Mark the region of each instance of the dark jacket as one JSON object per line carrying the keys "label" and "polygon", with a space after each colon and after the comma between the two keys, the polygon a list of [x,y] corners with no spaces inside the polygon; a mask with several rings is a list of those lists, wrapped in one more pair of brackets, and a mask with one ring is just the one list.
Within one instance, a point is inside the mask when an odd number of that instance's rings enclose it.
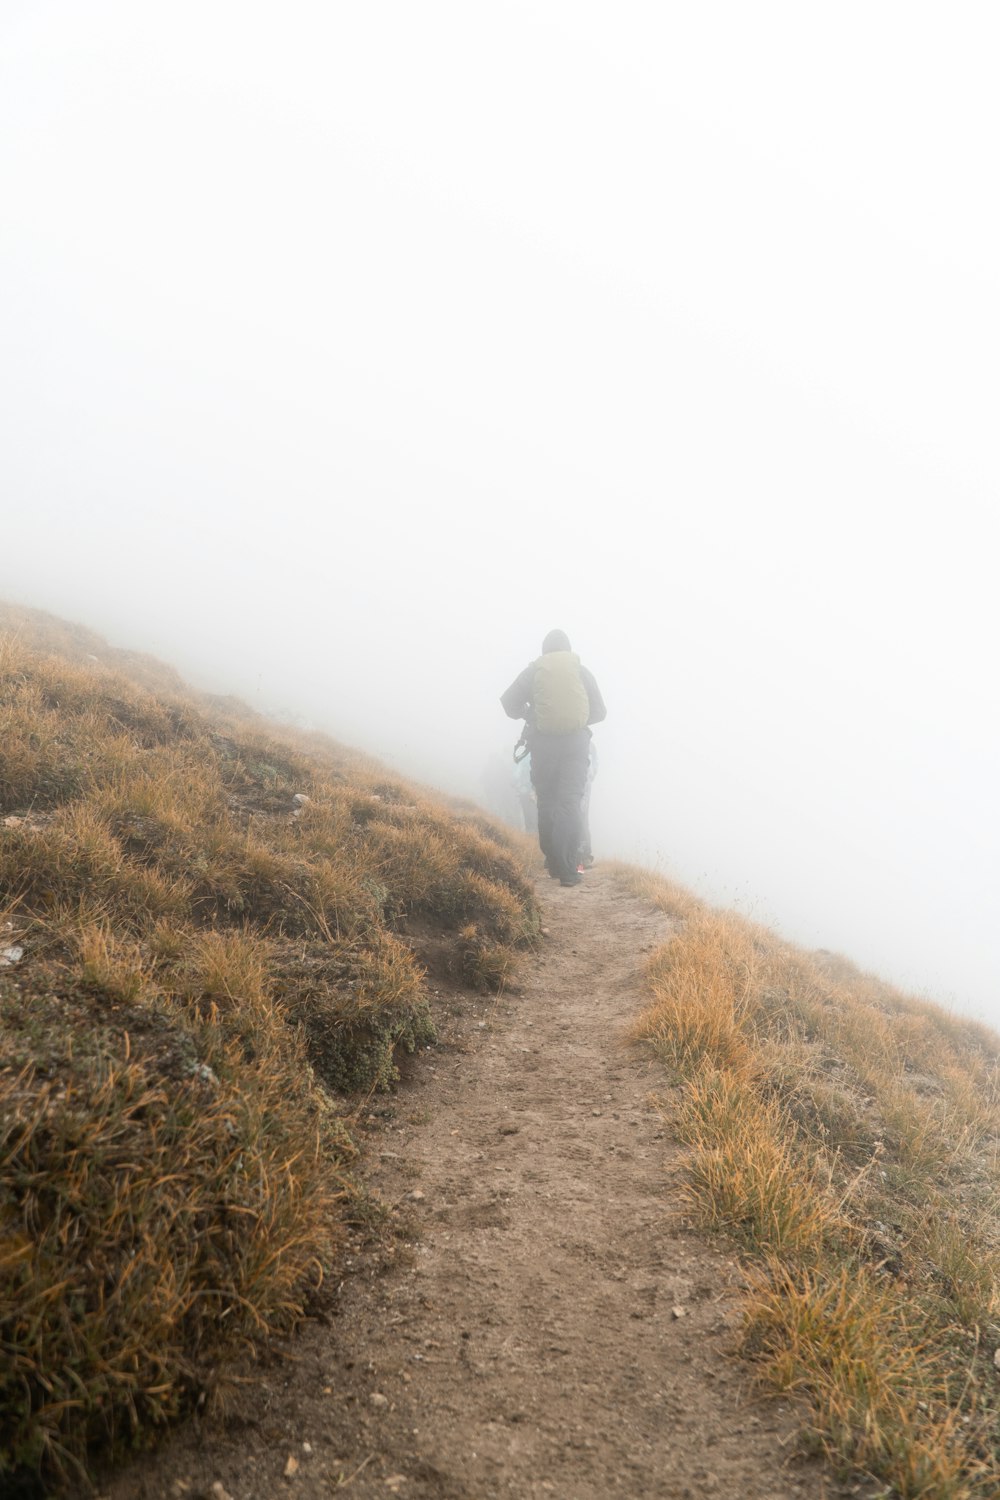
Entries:
{"label": "dark jacket", "polygon": [[[525,719],[532,723],[534,705],[533,700],[536,665],[534,660],[519,675],[511,685],[501,696],[500,700],[506,714],[513,719]],[[587,720],[588,725],[602,722],[606,717],[606,707],[593,674],[581,664],[580,673],[588,697],[589,709]]]}

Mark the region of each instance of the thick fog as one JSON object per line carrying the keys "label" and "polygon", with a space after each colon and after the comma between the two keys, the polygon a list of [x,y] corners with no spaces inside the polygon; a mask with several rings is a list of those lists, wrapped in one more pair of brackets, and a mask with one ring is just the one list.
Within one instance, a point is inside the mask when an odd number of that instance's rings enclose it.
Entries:
{"label": "thick fog", "polygon": [[60,613],[173,662],[196,684],[320,726],[426,781],[480,798],[519,734],[497,701],[552,627],[565,629],[608,701],[592,815],[596,854],[641,860],[809,945],[836,949],[898,982],[1000,1023],[997,942],[997,513],[1000,314],[995,10],[988,7],[502,3],[50,3],[9,0],[0,10],[0,432],[3,482],[0,596]]}

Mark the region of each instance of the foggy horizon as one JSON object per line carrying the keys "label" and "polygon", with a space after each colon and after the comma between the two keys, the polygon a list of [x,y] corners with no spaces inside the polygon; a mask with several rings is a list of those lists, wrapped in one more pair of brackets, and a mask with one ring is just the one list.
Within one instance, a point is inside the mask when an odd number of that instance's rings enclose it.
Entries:
{"label": "foggy horizon", "polygon": [[563,628],[607,700],[592,807],[595,856],[637,860],[809,947],[831,948],[898,985],[1000,1026],[994,870],[1000,831],[994,658],[998,629],[992,538],[1000,465],[997,447],[1000,211],[989,185],[1000,116],[990,68],[995,21],[984,5],[944,17],[849,5],[828,18],[783,5],[663,14],[659,8],[508,4],[488,12],[453,4],[263,8],[219,3],[141,9],[103,0],[81,12],[62,2],[8,7],[0,24],[0,258],[6,291],[0,325],[4,492],[0,598],[47,610],[174,665],[194,686],[307,722],[433,786],[484,801],[483,771],[518,738],[498,699],[553,627]]}

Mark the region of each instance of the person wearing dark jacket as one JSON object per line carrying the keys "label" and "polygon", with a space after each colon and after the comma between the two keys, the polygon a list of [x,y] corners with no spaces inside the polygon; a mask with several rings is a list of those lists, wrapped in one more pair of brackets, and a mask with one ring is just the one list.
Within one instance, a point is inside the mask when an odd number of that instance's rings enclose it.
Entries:
{"label": "person wearing dark jacket", "polygon": [[549,874],[568,887],[580,883],[581,804],[587,781],[591,733],[588,725],[605,720],[606,709],[594,676],[581,663],[564,631],[553,630],[544,638],[541,656],[527,666],[503,694],[500,701],[509,718],[526,720],[526,737],[531,753],[531,776],[537,797],[539,841]]}

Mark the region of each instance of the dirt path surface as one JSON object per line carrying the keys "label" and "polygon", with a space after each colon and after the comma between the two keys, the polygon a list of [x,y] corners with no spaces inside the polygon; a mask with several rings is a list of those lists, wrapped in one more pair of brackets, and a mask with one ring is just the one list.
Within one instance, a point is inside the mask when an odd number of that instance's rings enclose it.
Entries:
{"label": "dirt path surface", "polygon": [[440,1046],[422,1055],[371,1137],[374,1187],[402,1218],[394,1249],[378,1256],[359,1250],[329,1322],[311,1327],[258,1370],[226,1420],[207,1421],[104,1488],[108,1500],[267,1500],[284,1495],[313,1500],[343,1492],[358,1500],[397,1494],[408,1500],[549,1500],[605,1500],[608,1496],[769,1500],[861,1494],[817,1465],[792,1458],[797,1420],[784,1404],[755,1397],[745,1370],[735,1360],[737,1267],[724,1250],[685,1231],[677,1215],[677,1151],[649,1095],[665,1091],[662,1072],[645,1051],[628,1043],[626,1031],[641,1007],[641,966],[670,930],[666,919],[595,870],[574,890],[544,882],[545,949],[523,963],[518,989],[497,1001],[463,999],[446,1023]]}

